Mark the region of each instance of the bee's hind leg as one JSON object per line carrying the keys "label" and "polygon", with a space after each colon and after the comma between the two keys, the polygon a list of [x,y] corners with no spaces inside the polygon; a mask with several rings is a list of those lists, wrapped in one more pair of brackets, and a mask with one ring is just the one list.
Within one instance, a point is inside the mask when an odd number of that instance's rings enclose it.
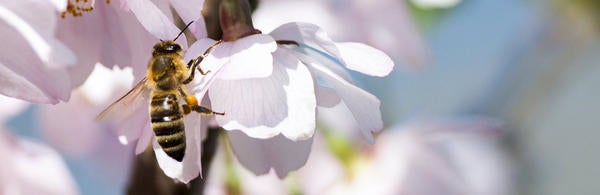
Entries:
{"label": "bee's hind leg", "polygon": [[194,110],[202,115],[225,115],[225,113],[223,112],[216,112],[208,108],[201,106],[197,106]]}
{"label": "bee's hind leg", "polygon": [[197,112],[202,115],[223,115],[226,113],[219,112],[215,112],[208,108],[199,105],[196,97],[192,95],[188,95],[181,87],[179,90],[181,94],[185,97],[185,100],[186,104],[182,105],[182,106],[185,116],[193,111]]}

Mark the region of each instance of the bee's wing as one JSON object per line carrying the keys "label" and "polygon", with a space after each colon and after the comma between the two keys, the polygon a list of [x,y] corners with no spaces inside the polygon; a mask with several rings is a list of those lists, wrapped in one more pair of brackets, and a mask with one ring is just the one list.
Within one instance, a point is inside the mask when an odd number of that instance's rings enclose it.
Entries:
{"label": "bee's wing", "polygon": [[136,84],[132,89],[123,96],[116,101],[110,105],[104,110],[96,117],[96,121],[100,121],[120,119],[128,118],[132,114],[141,108],[148,109],[148,106],[151,89],[147,84],[147,79],[145,76],[141,81]]}

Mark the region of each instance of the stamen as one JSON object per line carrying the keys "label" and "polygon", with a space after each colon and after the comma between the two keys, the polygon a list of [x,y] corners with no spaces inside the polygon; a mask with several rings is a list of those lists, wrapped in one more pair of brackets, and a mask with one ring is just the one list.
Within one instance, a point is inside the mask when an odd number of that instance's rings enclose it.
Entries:
{"label": "stamen", "polygon": [[[69,0],[67,6],[66,10],[60,13],[61,18],[65,18],[68,14],[72,15],[74,17],[78,17],[83,15],[83,13],[87,12],[91,12],[94,8],[94,6],[95,0]],[[106,3],[109,4],[111,0],[106,0]]]}

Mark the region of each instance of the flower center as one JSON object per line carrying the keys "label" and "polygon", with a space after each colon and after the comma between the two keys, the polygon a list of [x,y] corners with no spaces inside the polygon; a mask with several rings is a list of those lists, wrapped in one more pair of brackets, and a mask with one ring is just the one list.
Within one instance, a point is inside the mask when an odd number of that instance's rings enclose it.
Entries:
{"label": "flower center", "polygon": [[[68,13],[74,17],[82,16],[83,13],[92,11],[94,6],[95,0],[70,0],[67,2],[67,6],[66,10],[61,13],[61,18],[65,18]],[[109,2],[110,4],[110,0],[106,0],[107,5]]]}

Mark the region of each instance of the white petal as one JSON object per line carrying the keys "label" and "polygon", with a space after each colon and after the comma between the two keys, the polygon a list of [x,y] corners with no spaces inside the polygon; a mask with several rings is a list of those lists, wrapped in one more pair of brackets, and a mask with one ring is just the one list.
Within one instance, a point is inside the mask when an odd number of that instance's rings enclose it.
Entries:
{"label": "white petal", "polygon": [[264,174],[268,173],[270,169],[274,169],[278,176],[281,178],[285,177],[290,171],[296,170],[303,166],[308,158],[313,140],[312,138],[307,140],[299,141],[293,141],[288,139],[281,135],[268,139],[256,139],[249,137],[242,133],[237,131],[228,131],[228,135],[235,154],[240,163],[253,172],[258,175]]}
{"label": "white petal", "polygon": [[218,80],[213,83],[209,92],[213,110],[220,112],[225,112],[225,116],[215,116],[218,123],[227,130],[240,130],[252,137],[259,138],[270,138],[282,132],[287,137],[293,140],[307,139],[314,133],[315,125],[315,111],[316,103],[312,77],[308,69],[293,56],[283,51],[274,52],[276,59],[272,76],[264,78],[237,80]]}
{"label": "white petal", "polygon": [[218,58],[228,58],[228,62],[224,65],[223,70],[218,76],[219,79],[230,80],[250,78],[257,78],[266,77],[270,75],[272,71],[273,60],[272,53],[277,49],[277,45],[271,36],[262,34],[257,34],[239,39],[229,44],[225,43],[218,48],[214,55]]}
{"label": "white petal", "polygon": [[310,64],[311,71],[320,78],[321,78],[328,82],[342,99],[352,113],[359,126],[359,128],[369,143],[374,143],[374,139],[371,132],[379,132],[383,127],[380,109],[380,102],[377,97],[359,88],[348,82],[328,69],[318,64]]}
{"label": "white petal", "polygon": [[[181,31],[173,23],[152,1],[148,0],[128,0],[127,5],[134,14],[145,29],[158,38],[164,40],[171,40]],[[178,40],[182,46],[186,46],[185,37],[183,34]]]}
{"label": "white petal", "polygon": [[186,148],[184,157],[181,163],[173,159],[166,154],[156,140],[153,141],[153,148],[159,165],[165,174],[166,175],[179,181],[185,183],[189,183],[193,179],[197,177],[201,174],[201,146],[200,117],[187,116],[184,120],[185,124]]}
{"label": "white petal", "polygon": [[[229,43],[222,43],[218,48],[208,56],[203,59],[199,66],[204,72],[211,71],[206,75],[202,75],[196,74],[194,80],[189,84],[191,93],[195,94],[196,97],[204,97],[209,87],[215,79],[217,75],[221,72],[222,68],[225,63],[226,58],[216,58],[214,54],[222,51],[218,51],[223,45]],[[216,42],[216,41],[207,38],[203,39],[200,39],[190,46],[186,53],[184,57],[184,61],[187,62],[192,59],[204,53],[206,49]]]}
{"label": "white petal", "polygon": [[394,63],[389,56],[379,50],[364,44],[349,42],[344,43],[335,43],[340,52],[341,57],[344,61],[347,68],[356,71],[372,76],[377,76],[382,77],[388,75],[392,70],[394,66]]}
{"label": "white petal", "polygon": [[339,52],[335,44],[321,28],[313,24],[297,22],[289,23],[282,25],[270,33],[269,34],[276,40],[290,40],[305,44],[311,47],[330,54],[335,57],[339,57]]}

